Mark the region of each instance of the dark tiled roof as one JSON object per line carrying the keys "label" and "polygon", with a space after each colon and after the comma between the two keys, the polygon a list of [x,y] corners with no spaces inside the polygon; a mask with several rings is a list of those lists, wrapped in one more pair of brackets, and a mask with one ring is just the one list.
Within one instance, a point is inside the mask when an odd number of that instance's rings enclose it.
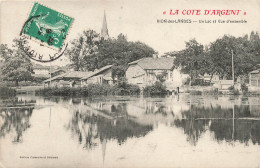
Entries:
{"label": "dark tiled roof", "polygon": [[61,71],[67,72],[67,69],[63,68],[59,68],[59,69],[50,70],[52,71],[49,73],[53,73]]}
{"label": "dark tiled roof", "polygon": [[33,68],[36,69],[50,69],[50,67],[49,66],[45,66],[38,64],[33,64]]}
{"label": "dark tiled roof", "polygon": [[76,78],[80,79],[89,75],[91,72],[74,71],[73,71],[69,71],[71,72],[64,73],[51,78],[44,81],[44,82],[48,82],[53,80],[67,78],[75,79]]}
{"label": "dark tiled roof", "polygon": [[106,66],[101,68],[94,72],[92,72],[87,76],[82,78],[82,80],[84,80],[96,75],[97,75],[102,72],[112,67],[112,65],[108,65]]}
{"label": "dark tiled roof", "polygon": [[48,74],[32,74],[33,77],[38,78],[49,78],[51,76]]}
{"label": "dark tiled roof", "polygon": [[150,57],[148,58],[144,58],[134,61],[128,64],[130,65],[137,64],[144,69],[149,70],[157,70],[155,69],[162,70],[169,70],[173,68],[174,64],[173,65],[174,58],[154,58]]}

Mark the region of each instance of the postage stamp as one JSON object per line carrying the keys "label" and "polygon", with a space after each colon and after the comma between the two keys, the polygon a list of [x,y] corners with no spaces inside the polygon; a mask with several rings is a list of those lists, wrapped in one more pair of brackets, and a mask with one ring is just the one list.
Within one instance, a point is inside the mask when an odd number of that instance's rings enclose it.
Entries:
{"label": "postage stamp", "polygon": [[23,28],[22,33],[23,33],[44,43],[46,43],[50,46],[56,47],[59,49],[61,48],[71,25],[74,19],[70,17],[44,6],[36,2],[33,7],[31,11],[24,27]]}
{"label": "postage stamp", "polygon": [[36,61],[43,62],[48,62],[53,61],[61,57],[66,49],[67,45],[65,42],[65,40],[68,34],[74,20],[73,18],[49,8],[36,2],[35,2],[26,21],[23,26],[20,33],[20,45],[22,50],[32,59]]}

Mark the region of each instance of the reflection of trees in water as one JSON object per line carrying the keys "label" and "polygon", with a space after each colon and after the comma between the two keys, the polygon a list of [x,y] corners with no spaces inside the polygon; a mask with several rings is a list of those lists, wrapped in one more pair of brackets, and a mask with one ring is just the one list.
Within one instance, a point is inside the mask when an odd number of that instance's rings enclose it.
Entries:
{"label": "reflection of trees in water", "polygon": [[186,119],[176,119],[178,120],[174,120],[174,125],[177,127],[182,128],[184,129],[184,133],[188,135],[187,139],[191,144],[196,145],[202,133],[206,130],[209,123],[209,120],[204,120]]}
{"label": "reflection of trees in water", "polygon": [[[228,141],[232,141],[232,140],[241,142],[247,144],[250,140],[254,143],[252,144],[260,144],[260,121],[254,120],[235,120],[234,123],[234,131],[233,129],[233,125],[232,120],[216,120],[211,122],[210,131],[214,132],[215,137],[218,141],[223,140]],[[234,136],[231,135],[234,134]]]}
{"label": "reflection of trees in water", "polygon": [[118,145],[124,143],[128,138],[133,137],[140,137],[145,136],[148,132],[152,130],[152,126],[144,126],[137,123],[129,119],[126,113],[124,105],[119,104],[117,105],[112,105],[111,107],[112,113],[116,113],[118,117],[114,117],[116,115],[111,114],[113,117],[109,118],[96,114],[89,110],[83,112],[75,111],[70,122],[67,126],[68,130],[72,131],[73,134],[78,136],[79,143],[83,143],[85,148],[90,149],[96,146],[99,142],[103,142],[105,140],[117,139]]}
{"label": "reflection of trees in water", "polygon": [[12,134],[13,132],[15,133],[14,137],[13,142],[22,142],[22,138],[23,132],[30,128],[30,124],[29,120],[32,114],[33,108],[23,107],[19,107],[21,108],[1,108],[0,111],[1,111],[0,115],[1,121],[2,119],[0,126],[0,137],[4,137],[8,134]]}
{"label": "reflection of trees in water", "polygon": [[[183,119],[177,119],[174,121],[174,125],[184,129],[184,133],[188,135],[188,139],[192,144],[196,145],[197,142],[202,133],[208,129],[214,133],[215,139],[219,141],[223,140],[228,141],[239,141],[248,144],[250,139],[255,145],[256,143],[260,144],[260,121],[252,119],[255,117],[260,117],[255,113],[250,112],[249,106],[247,105],[238,106],[234,106],[234,115],[232,108],[221,108],[220,106],[207,108],[199,106],[191,105],[190,110],[183,111],[182,114]],[[251,119],[244,119],[246,118],[253,118]]]}

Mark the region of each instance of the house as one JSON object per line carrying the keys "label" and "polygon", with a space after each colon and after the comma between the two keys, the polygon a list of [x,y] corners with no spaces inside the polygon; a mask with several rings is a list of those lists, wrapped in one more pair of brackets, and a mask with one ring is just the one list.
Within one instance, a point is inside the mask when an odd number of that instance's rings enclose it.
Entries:
{"label": "house", "polygon": [[66,72],[67,70],[63,68],[58,68],[60,69],[55,69],[50,71],[49,73],[51,77],[57,76]]}
{"label": "house", "polygon": [[232,86],[234,86],[234,84],[233,80],[217,80],[219,81],[215,81],[214,85],[212,86],[219,89],[220,90],[230,90],[228,89]]}
{"label": "house", "polygon": [[220,80],[219,74],[218,76],[217,74],[211,75],[206,73],[205,75],[204,73],[204,76],[202,78],[204,82],[216,83],[216,82]]}
{"label": "house", "polygon": [[35,76],[49,77],[50,66],[49,68],[49,66],[45,66],[38,64],[33,64],[34,77]]}
{"label": "house", "polygon": [[97,70],[93,72],[91,72],[86,76],[81,79],[81,82],[82,86],[86,86],[88,84],[111,84],[109,85],[113,84],[112,71],[112,65],[108,65],[104,67]]}
{"label": "house", "polygon": [[248,86],[249,91],[259,91],[260,89],[260,69],[256,70],[255,70],[249,73],[249,88]]}
{"label": "house", "polygon": [[89,72],[73,71],[71,71],[55,76],[51,78],[44,81],[44,86],[59,87],[66,87],[64,86],[73,87],[80,87],[81,85],[81,78],[88,76],[91,73]]}
{"label": "house", "polygon": [[127,70],[126,71],[126,77],[129,83],[138,85],[141,88],[154,84],[157,81],[162,81],[165,83],[167,90],[171,91],[175,90],[179,87],[182,86],[184,78],[186,78],[185,74],[181,74],[179,69],[174,69],[174,63],[173,65],[174,58],[169,57],[157,58],[147,57],[132,62],[128,64],[129,66]]}

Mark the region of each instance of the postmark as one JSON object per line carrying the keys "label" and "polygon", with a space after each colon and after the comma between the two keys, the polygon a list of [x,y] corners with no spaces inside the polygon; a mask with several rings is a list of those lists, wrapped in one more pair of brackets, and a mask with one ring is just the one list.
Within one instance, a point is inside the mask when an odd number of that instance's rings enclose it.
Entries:
{"label": "postmark", "polygon": [[20,33],[20,37],[21,47],[23,50],[31,59],[42,62],[49,62],[59,58],[63,54],[68,44],[64,43],[70,29],[74,20],[73,18],[66,15],[62,13],[58,12],[36,2],[35,2],[29,15],[28,18],[24,24]]}

